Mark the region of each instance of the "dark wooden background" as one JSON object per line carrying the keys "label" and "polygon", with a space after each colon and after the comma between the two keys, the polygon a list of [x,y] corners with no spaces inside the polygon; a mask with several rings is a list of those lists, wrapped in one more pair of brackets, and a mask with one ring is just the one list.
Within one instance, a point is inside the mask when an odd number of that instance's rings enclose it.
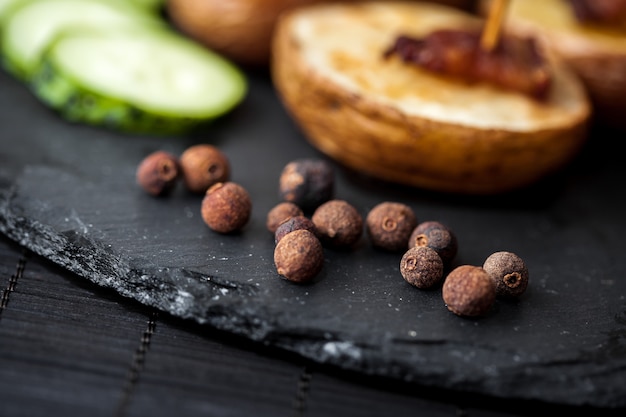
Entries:
{"label": "dark wooden background", "polygon": [[[438,391],[418,386],[353,374],[311,363],[299,358],[159,312],[67,272],[0,234],[0,416],[91,416],[259,416],[524,416],[568,413],[574,410],[547,404],[518,402]],[[604,414],[604,410],[589,410],[594,416]],[[614,409],[605,414],[620,415]]]}

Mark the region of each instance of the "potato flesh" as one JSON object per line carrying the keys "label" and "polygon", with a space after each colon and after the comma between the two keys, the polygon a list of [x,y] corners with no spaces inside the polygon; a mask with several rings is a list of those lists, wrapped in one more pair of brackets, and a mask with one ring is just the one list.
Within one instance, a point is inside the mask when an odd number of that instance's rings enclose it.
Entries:
{"label": "potato flesh", "polygon": [[[451,27],[477,27],[480,22],[460,13],[455,13],[448,9],[427,5],[408,5],[403,12],[380,5],[361,6],[361,13],[340,13],[333,7],[321,8],[296,18],[294,24],[294,38],[300,46],[303,56],[310,66],[334,82],[359,95],[366,95],[379,102],[397,108],[408,115],[488,129],[504,129],[524,131],[554,127],[570,123],[571,119],[588,111],[584,98],[585,92],[569,72],[559,69],[546,104],[542,103],[518,93],[509,93],[486,83],[471,85],[406,64],[394,57],[386,61],[381,55],[394,41],[396,36],[402,33],[421,38],[433,30]],[[359,19],[366,19],[368,24],[359,24]]]}

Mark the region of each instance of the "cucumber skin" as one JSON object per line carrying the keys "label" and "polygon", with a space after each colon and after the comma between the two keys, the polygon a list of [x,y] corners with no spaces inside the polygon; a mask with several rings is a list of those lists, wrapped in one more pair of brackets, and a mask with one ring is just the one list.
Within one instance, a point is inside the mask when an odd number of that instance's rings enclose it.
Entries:
{"label": "cucumber skin", "polygon": [[[205,118],[187,117],[179,115],[158,114],[153,112],[145,111],[122,100],[105,96],[80,86],[55,68],[53,63],[45,58],[32,76],[30,88],[35,96],[46,105],[56,111],[69,122],[93,125],[133,134],[163,136],[178,135],[186,133],[199,126],[208,123],[217,117]],[[230,110],[226,109],[224,113]]]}

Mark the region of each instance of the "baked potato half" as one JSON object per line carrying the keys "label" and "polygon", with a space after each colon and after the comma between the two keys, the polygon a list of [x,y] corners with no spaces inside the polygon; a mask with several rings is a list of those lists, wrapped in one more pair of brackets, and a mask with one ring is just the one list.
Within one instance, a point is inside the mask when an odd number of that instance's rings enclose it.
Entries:
{"label": "baked potato half", "polygon": [[416,2],[381,1],[347,4],[320,4],[298,8],[283,14],[278,22],[273,40],[272,76],[275,87],[285,107],[311,143],[321,151],[349,168],[388,181],[444,192],[471,194],[492,194],[506,192],[529,185],[562,168],[577,154],[587,136],[590,105],[585,90],[578,77],[556,60],[552,60],[553,82],[546,100],[539,101],[519,93],[507,92],[488,83],[467,83],[409,65],[396,58],[384,59],[383,54],[400,34],[420,37],[440,28],[479,28],[484,23],[474,15],[444,5]]}

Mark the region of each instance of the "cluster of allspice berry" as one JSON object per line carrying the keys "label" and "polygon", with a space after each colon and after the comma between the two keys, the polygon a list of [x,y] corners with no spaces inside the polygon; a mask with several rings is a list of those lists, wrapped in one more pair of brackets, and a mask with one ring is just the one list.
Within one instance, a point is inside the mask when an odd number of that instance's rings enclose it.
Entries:
{"label": "cluster of allspice berry", "polygon": [[439,221],[431,220],[419,222],[413,210],[405,204],[389,201],[380,203],[371,209],[366,218],[366,229],[374,246],[384,250],[396,252],[403,251],[399,269],[403,278],[414,287],[425,290],[437,288],[442,285],[442,295],[445,306],[452,312],[460,316],[473,317],[484,315],[490,311],[497,297],[518,297],[525,291],[528,284],[528,270],[523,260],[516,254],[505,251],[495,252],[487,258],[482,266],[462,265],[453,268],[453,263],[458,251],[458,240],[454,232],[446,225]]}
{"label": "cluster of allspice berry", "polygon": [[219,233],[229,233],[240,230],[250,219],[252,207],[250,196],[244,187],[230,180],[231,170],[230,162],[227,156],[217,147],[209,144],[196,144],[186,149],[179,157],[163,150],[154,151],[143,159],[138,166],[136,172],[136,181],[148,194],[158,197],[169,195],[180,179],[190,192],[203,196],[201,207],[201,213],[203,220],[208,227]]}
{"label": "cluster of allspice berry", "polygon": [[[458,240],[454,232],[442,222],[433,220],[419,222],[416,215],[410,206],[399,202],[387,201],[377,204],[363,218],[355,207],[346,201],[334,198],[334,170],[325,160],[311,159],[299,159],[288,163],[282,171],[279,182],[279,193],[281,201],[268,212],[266,227],[274,236],[275,245],[274,260],[279,275],[293,282],[309,282],[322,270],[324,258],[323,248],[348,249],[354,246],[365,231],[372,245],[378,249],[391,252],[403,252],[399,267],[402,277],[414,287],[425,290],[441,287],[444,304],[452,312],[460,316],[474,317],[486,314],[494,304],[496,297],[518,297],[525,291],[528,284],[528,270],[523,260],[514,253],[504,251],[492,253],[481,266],[463,265],[453,268],[453,263],[458,251]],[[309,218],[305,213],[312,213]]]}
{"label": "cluster of allspice berry", "polygon": [[[332,165],[325,159],[304,158],[290,161],[283,169],[279,179],[279,202],[267,213],[266,228],[275,236],[274,263],[278,274],[290,281],[301,283],[310,282],[323,268],[325,247],[337,250],[347,250],[354,247],[365,232],[374,248],[391,252],[403,252],[400,262],[400,273],[406,282],[417,288],[425,290],[441,287],[443,300],[448,310],[459,316],[474,317],[484,315],[490,311],[497,297],[514,298],[521,296],[528,286],[529,273],[524,261],[515,253],[504,251],[492,253],[481,266],[468,265],[452,266],[458,251],[458,238],[447,225],[435,220],[419,221],[411,207],[400,202],[386,201],[375,205],[364,218],[351,203],[335,197],[335,173]],[[226,155],[213,145],[199,144],[187,148],[179,158],[162,150],[156,151],[144,158],[136,170],[137,183],[148,193],[154,196],[165,196],[172,191],[178,180],[182,180],[189,191],[203,196],[201,212],[205,224],[215,231],[223,234],[241,230],[249,221],[252,208],[250,196],[245,188],[230,180],[230,164]]]}
{"label": "cluster of allspice berry", "polygon": [[472,265],[462,265],[457,267],[450,272],[444,282],[442,290],[443,299],[448,309],[457,315],[472,317],[486,315],[491,309],[497,297],[512,299],[520,296],[525,292],[528,285],[529,274],[528,269],[523,259],[513,252],[505,251],[497,251],[487,257],[482,266]]}
{"label": "cluster of allspice berry", "polygon": [[351,248],[360,240],[363,232],[363,219],[358,210],[347,201],[335,198],[335,174],[332,166],[327,160],[311,158],[302,158],[290,162],[283,168],[279,180],[279,203],[268,212],[266,223],[267,229],[274,234],[275,247],[274,254],[274,261],[278,274],[291,281],[303,283],[311,281],[321,271],[324,261],[324,246],[339,250]]}

